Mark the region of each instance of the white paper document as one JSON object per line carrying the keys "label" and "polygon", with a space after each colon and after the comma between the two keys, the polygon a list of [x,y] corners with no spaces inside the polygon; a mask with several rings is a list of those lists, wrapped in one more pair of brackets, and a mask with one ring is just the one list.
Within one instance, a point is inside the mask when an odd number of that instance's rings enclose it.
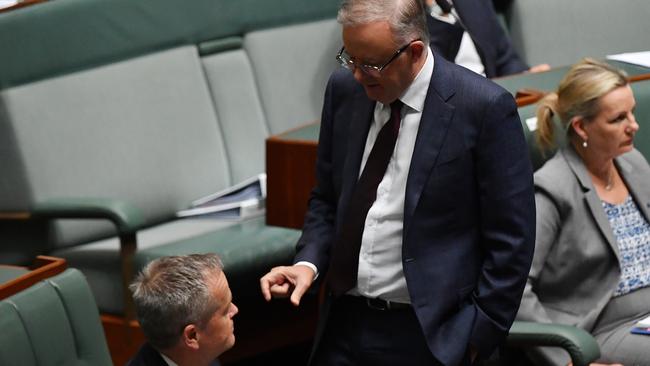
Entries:
{"label": "white paper document", "polygon": [[643,51],[641,52],[637,52],[625,53],[610,55],[606,56],[607,59],[629,63],[650,68],[650,51]]}
{"label": "white paper document", "polygon": [[537,128],[537,117],[530,117],[525,120],[525,122],[530,132],[534,132]]}
{"label": "white paper document", "polygon": [[208,217],[234,219],[258,216],[264,214],[265,210],[266,186],[266,174],[263,173],[245,180],[226,189],[195,200],[188,209],[181,210],[176,213],[176,217]]}
{"label": "white paper document", "polygon": [[15,5],[19,3],[19,1],[17,0],[0,0],[0,9],[5,8],[7,8]]}

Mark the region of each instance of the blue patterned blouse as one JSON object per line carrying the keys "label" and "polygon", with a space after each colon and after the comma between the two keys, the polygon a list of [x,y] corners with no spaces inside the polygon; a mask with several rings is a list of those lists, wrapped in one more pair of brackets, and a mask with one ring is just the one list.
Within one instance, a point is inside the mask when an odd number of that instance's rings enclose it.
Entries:
{"label": "blue patterned blouse", "polygon": [[636,290],[650,285],[650,226],[648,222],[639,210],[631,196],[628,196],[623,203],[615,205],[602,201],[602,205],[608,218],[618,245],[621,264],[621,278],[617,288],[614,293],[614,296],[620,296]]}

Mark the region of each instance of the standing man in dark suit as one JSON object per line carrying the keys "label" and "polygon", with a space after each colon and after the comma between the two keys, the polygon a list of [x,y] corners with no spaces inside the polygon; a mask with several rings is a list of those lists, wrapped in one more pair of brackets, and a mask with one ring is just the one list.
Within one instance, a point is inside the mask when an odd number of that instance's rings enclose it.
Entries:
{"label": "standing man in dark suit", "polygon": [[339,12],[344,46],[336,57],[344,68],[332,74],[325,95],[318,149],[317,185],[313,190],[294,265],[274,268],[260,280],[264,298],[289,296],[296,306],[316,277],[324,279],[327,293],[311,363],[315,365],[469,365],[476,357],[487,357],[504,338],[517,311],[533,255],[535,213],[531,166],[513,96],[489,80],[436,56],[429,50],[424,7],[420,0],[345,0]]}
{"label": "standing man in dark suit", "polygon": [[539,72],[549,70],[549,65],[545,64],[536,65],[530,68],[521,60],[514,49],[508,36],[499,22],[495,11],[492,2],[488,0],[425,0],[430,9],[430,13],[427,17],[427,26],[431,39],[430,45],[435,54],[490,78],[525,72]]}
{"label": "standing man in dark suit", "polygon": [[235,341],[233,319],[239,310],[232,302],[232,296],[219,258],[215,253],[179,256],[161,257],[148,264],[142,271],[131,286],[139,323],[148,341],[126,366],[218,366],[217,357],[232,347]]}

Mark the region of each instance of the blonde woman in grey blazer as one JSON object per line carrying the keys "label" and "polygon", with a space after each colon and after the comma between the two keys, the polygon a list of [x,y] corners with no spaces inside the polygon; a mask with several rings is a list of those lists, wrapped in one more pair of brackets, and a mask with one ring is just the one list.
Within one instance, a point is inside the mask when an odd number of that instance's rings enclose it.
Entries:
{"label": "blonde woman in grey blazer", "polygon": [[[537,226],[535,255],[517,319],[522,320],[571,324],[592,332],[601,348],[601,364],[650,365],[650,337],[630,333],[633,324],[650,312],[650,185],[650,167],[642,155],[633,148],[633,137],[639,127],[633,114],[635,100],[624,74],[608,65],[586,59],[571,68],[560,84],[558,91],[547,96],[540,104],[538,111],[538,138],[541,146],[548,147],[554,139],[553,116],[558,117],[566,131],[568,144],[535,173]],[[532,351],[530,356],[542,364],[565,365],[569,363],[568,355],[558,349],[540,348]]]}

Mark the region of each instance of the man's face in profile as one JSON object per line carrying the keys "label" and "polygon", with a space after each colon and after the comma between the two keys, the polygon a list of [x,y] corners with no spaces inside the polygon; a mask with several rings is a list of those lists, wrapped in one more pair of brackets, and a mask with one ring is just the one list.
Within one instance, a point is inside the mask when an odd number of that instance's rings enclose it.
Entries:
{"label": "man's face in profile", "polygon": [[217,278],[213,278],[210,282],[210,290],[219,306],[205,326],[200,330],[201,334],[200,340],[201,348],[214,355],[214,358],[233,347],[235,343],[234,326],[233,317],[238,313],[238,309],[232,301],[232,296],[225,274],[221,271]]}
{"label": "man's face in profile", "polygon": [[[389,24],[386,20],[361,25],[344,27],[342,35],[346,52],[350,55],[356,64],[379,65],[386,63],[404,45],[395,43]],[[376,76],[365,73],[358,67],[353,70],[354,79],[362,85],[369,99],[378,101],[384,104],[389,104],[395,100],[408,88],[414,77],[411,66],[412,62],[410,47],[408,47],[394,59]]]}

